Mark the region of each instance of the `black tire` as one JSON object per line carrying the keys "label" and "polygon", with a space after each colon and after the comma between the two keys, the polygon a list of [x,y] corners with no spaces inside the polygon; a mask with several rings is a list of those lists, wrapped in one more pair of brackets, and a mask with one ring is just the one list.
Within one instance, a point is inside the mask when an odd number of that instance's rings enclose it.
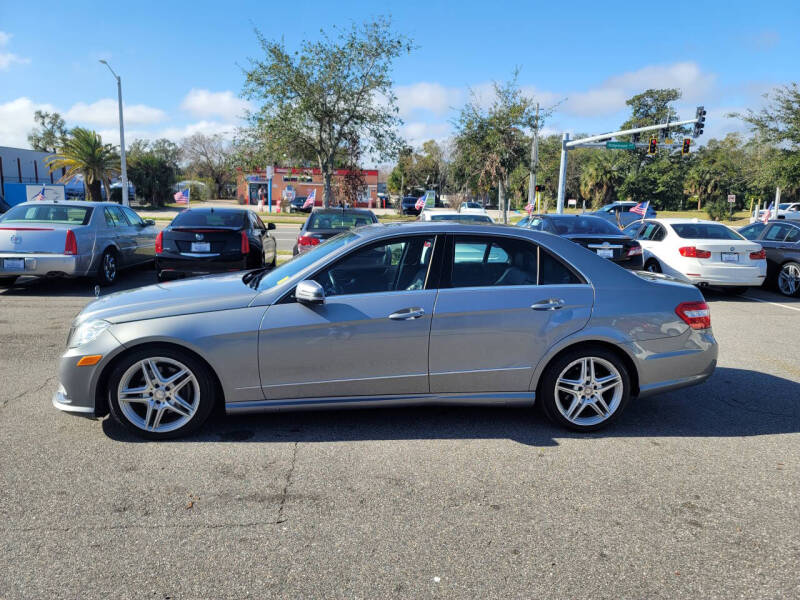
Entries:
{"label": "black tire", "polygon": [[740,295],[748,290],[748,286],[725,286],[721,288],[724,293],[728,295]]}
{"label": "black tire", "polygon": [[18,276],[14,276],[10,277],[0,277],[0,288],[11,288],[17,280]]}
{"label": "black tire", "polygon": [[108,286],[113,284],[117,281],[119,272],[119,256],[114,248],[107,248],[100,257],[100,261],[97,268],[97,273],[94,280],[101,286]]}
{"label": "black tire", "polygon": [[795,284],[794,292],[791,290],[792,286],[786,281],[782,282],[781,279],[782,274],[786,273],[788,277],[796,277],[799,272],[800,274],[800,263],[793,261],[788,261],[782,265],[775,278],[775,284],[778,291],[782,294],[788,297],[796,297],[800,296],[800,285]]}
{"label": "black tire", "polygon": [[[630,399],[631,391],[630,375],[624,361],[616,353],[603,347],[587,345],[570,350],[560,355],[547,366],[540,381],[537,396],[537,402],[546,416],[553,422],[561,426],[575,431],[584,432],[594,431],[606,427],[618,419]],[[563,371],[572,364],[583,358],[598,359],[613,366],[617,371],[622,388],[618,399],[615,392],[609,397],[606,392],[600,396],[612,412],[600,422],[583,424],[571,421],[560,411],[558,403],[565,404],[569,395],[559,391],[559,403],[556,399],[556,384]],[[590,402],[585,402],[583,408],[578,408],[575,417],[586,421],[590,417],[600,417]],[[596,366],[605,372],[601,363]],[[576,396],[579,402],[581,396]]]}
{"label": "black tire", "polygon": [[[216,402],[214,381],[208,371],[208,366],[188,352],[171,347],[152,345],[131,351],[115,364],[109,377],[107,393],[109,410],[114,420],[126,429],[138,436],[149,439],[168,439],[187,435],[201,427],[211,413]],[[127,371],[142,360],[156,357],[170,359],[184,365],[195,379],[199,395],[195,412],[182,426],[168,431],[148,431],[131,421],[121,406],[118,397],[118,390],[123,377]],[[141,411],[145,410],[142,403]],[[167,416],[167,409],[163,412]],[[170,412],[170,417],[175,415]]]}
{"label": "black tire", "polygon": [[277,257],[277,247],[274,252],[272,261],[268,265],[270,269],[274,269],[276,267]]}
{"label": "black tire", "polygon": [[655,273],[662,273],[662,270],[657,260],[651,258],[645,263],[644,268],[647,272],[648,271]]}

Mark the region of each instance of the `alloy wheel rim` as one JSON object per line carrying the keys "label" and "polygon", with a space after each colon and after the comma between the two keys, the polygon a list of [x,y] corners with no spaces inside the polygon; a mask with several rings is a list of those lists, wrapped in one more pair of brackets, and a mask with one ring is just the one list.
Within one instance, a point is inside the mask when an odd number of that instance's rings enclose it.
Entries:
{"label": "alloy wheel rim", "polygon": [[138,361],[126,370],[121,379],[118,388],[118,401],[122,413],[131,424],[145,431],[159,433],[174,431],[182,427],[191,420],[196,413],[200,403],[200,391],[198,382],[191,370],[179,361],[164,357],[153,357]]}
{"label": "alloy wheel rim", "polygon": [[116,272],[116,261],[114,256],[111,252],[105,255],[104,264],[104,272],[107,280],[111,281],[115,278]]}
{"label": "alloy wheel rim", "polygon": [[800,289],[800,269],[795,265],[784,265],[781,270],[778,279],[778,284],[782,293],[790,296],[796,294],[798,289]]}
{"label": "alloy wheel rim", "polygon": [[563,370],[557,379],[555,387],[556,406],[563,417],[573,424],[581,426],[592,426],[607,420],[618,410],[623,394],[623,381],[619,371],[610,361],[597,357],[583,357],[572,362]]}

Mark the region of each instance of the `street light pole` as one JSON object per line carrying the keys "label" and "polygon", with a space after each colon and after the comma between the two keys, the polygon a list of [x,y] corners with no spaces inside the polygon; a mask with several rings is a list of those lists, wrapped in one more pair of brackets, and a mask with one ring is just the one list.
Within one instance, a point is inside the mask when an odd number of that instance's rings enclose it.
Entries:
{"label": "street light pole", "polygon": [[124,134],[123,108],[121,86],[121,77],[117,75],[107,62],[101,59],[99,62],[106,65],[117,81],[118,95],[119,126],[120,130],[120,145],[121,167],[122,203],[123,206],[129,206],[129,200],[125,145]]}

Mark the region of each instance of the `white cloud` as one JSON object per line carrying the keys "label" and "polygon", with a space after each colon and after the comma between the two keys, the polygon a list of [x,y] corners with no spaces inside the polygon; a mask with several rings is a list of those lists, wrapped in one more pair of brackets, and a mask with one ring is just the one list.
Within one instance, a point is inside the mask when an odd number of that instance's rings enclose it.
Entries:
{"label": "white cloud", "polygon": [[244,117],[245,113],[251,109],[251,104],[246,100],[236,97],[233,92],[228,90],[220,92],[212,92],[206,89],[191,89],[182,102],[181,109],[201,118],[218,117],[227,122],[233,122]]}
{"label": "white cloud", "polygon": [[432,123],[418,121],[416,122],[405,123],[401,128],[400,132],[403,138],[414,148],[420,147],[424,142],[432,139],[434,140],[441,141],[452,135],[451,126],[447,123],[436,122]]}
{"label": "white cloud", "polygon": [[[79,102],[72,106],[64,115],[65,120],[72,123],[105,126],[118,125],[118,103],[116,99],[105,98],[90,104]],[[163,110],[140,104],[136,105],[124,104],[124,118],[125,124],[140,125],[154,124],[164,120],[167,116]]]}
{"label": "white cloud", "polygon": [[405,117],[412,115],[416,111],[429,111],[438,116],[444,115],[463,101],[464,92],[461,88],[447,87],[437,83],[419,82],[410,85],[396,86],[395,91],[400,116]]}
{"label": "white cloud", "polygon": [[196,133],[201,133],[207,135],[221,135],[227,138],[231,138],[235,132],[235,127],[229,123],[225,123],[204,120],[195,123],[191,123],[182,127],[172,127],[159,131],[155,137],[164,137],[176,141]]}
{"label": "white cloud", "polygon": [[5,146],[28,148],[27,134],[36,126],[34,120],[34,111],[39,110],[51,112],[56,109],[51,105],[35,103],[27,97],[21,97],[0,105],[0,140]]}
{"label": "white cloud", "polygon": [[[14,53],[8,52],[0,52],[0,70],[6,70],[13,64],[29,64],[31,59],[22,57]],[[0,31],[0,48],[3,48],[8,45],[13,35],[3,31]]]}

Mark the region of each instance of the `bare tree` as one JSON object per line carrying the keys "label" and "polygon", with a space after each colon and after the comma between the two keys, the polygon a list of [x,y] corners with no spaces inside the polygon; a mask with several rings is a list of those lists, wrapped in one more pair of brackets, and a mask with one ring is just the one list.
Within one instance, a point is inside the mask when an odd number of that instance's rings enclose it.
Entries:
{"label": "bare tree", "polygon": [[233,180],[231,161],[231,153],[229,145],[220,134],[208,136],[201,133],[196,133],[184,139],[181,144],[183,159],[189,163],[189,170],[194,171],[198,176],[209,178],[214,182],[215,190],[215,197],[221,197],[224,186]]}

